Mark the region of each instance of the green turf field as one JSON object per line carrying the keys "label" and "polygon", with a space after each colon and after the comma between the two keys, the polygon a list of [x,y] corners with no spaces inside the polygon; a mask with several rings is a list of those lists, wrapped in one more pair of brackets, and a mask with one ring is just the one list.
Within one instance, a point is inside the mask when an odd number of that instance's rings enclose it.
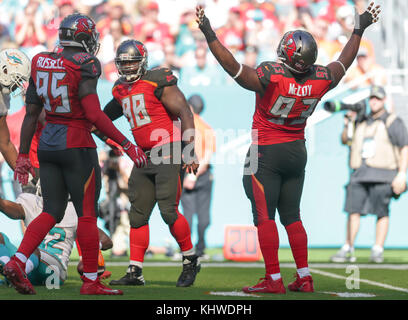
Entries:
{"label": "green turf field", "polygon": [[[33,296],[24,296],[5,286],[0,286],[0,300],[29,299],[82,300],[93,299],[104,299],[115,300],[119,299],[132,300],[246,300],[254,301],[263,300],[362,300],[408,300],[408,250],[386,250],[384,264],[369,263],[369,249],[356,250],[358,262],[352,266],[348,264],[334,264],[328,262],[330,255],[335,253],[336,249],[311,249],[310,254],[310,266],[315,286],[315,293],[298,293],[288,292],[284,295],[261,294],[243,295],[240,290],[243,286],[255,284],[258,278],[262,277],[264,271],[262,262],[248,263],[239,263],[228,261],[213,261],[203,262],[201,270],[193,287],[187,288],[176,288],[175,284],[181,269],[181,263],[160,255],[146,259],[143,273],[147,285],[143,287],[118,287],[124,291],[124,297],[95,297],[79,296],[79,290],[81,283],[76,271],[76,255],[74,251],[69,268],[68,279],[60,289],[48,289],[44,287],[36,287],[37,295]],[[292,281],[295,270],[292,257],[289,249],[281,249],[279,253],[281,264],[281,272],[285,285]],[[109,259],[109,251],[105,256],[108,271],[112,272],[112,278],[117,279],[123,275],[127,266],[127,258]],[[221,249],[213,249],[208,252],[213,257],[219,257],[223,254]],[[354,279],[358,276],[360,281]]]}

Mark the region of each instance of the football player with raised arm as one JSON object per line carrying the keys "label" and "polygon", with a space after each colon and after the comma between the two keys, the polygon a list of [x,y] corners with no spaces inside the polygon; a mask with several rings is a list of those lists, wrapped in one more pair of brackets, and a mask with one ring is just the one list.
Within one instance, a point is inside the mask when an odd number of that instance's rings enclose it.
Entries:
{"label": "football player with raised arm", "polygon": [[32,168],[28,155],[32,138],[42,109],[46,111],[46,124],[42,131],[38,147],[38,154],[42,195],[44,201],[43,212],[28,226],[17,252],[3,268],[3,273],[13,285],[17,291],[23,294],[35,294],[35,290],[24,272],[26,260],[39,245],[50,230],[63,219],[69,195],[72,201],[78,216],[77,238],[81,248],[83,260],[83,273],[80,294],[95,295],[122,295],[123,291],[110,289],[101,283],[97,275],[99,246],[97,222],[98,212],[98,202],[101,186],[101,173],[95,143],[90,133],[93,126],[121,146],[137,166],[145,166],[147,158],[141,149],[133,144],[119,131],[102,111],[96,91],[97,82],[101,72],[101,65],[95,55],[99,47],[98,39],[99,35],[95,28],[95,24],[89,17],[79,14],[73,14],[64,18],[59,27],[59,43],[64,50],[57,52],[41,52],[32,58],[31,73],[26,98],[26,113],[21,131],[20,148],[14,175],[22,185],[27,184],[28,175]]}
{"label": "football player with raised arm", "polygon": [[[251,201],[254,223],[257,228],[259,241],[265,264],[265,277],[256,285],[244,287],[243,292],[285,293],[286,290],[281,277],[278,257],[279,239],[274,212],[278,210],[281,222],[285,227],[297,269],[296,280],[288,285],[290,291],[314,292],[313,282],[308,266],[307,235],[300,218],[300,203],[304,180],[307,157],[304,134],[307,119],[313,112],[321,98],[338,84],[356,57],[364,30],[377,20],[381,8],[371,3],[366,11],[357,17],[354,31],[337,60],[325,66],[315,65],[318,52],[317,44],[310,33],[302,30],[290,31],[284,34],[277,48],[278,62],[265,61],[255,68],[240,64],[228,50],[221,44],[211,26],[201,6],[196,7],[197,22],[207,41],[211,51],[225,71],[243,88],[255,92],[256,102],[252,128],[253,132],[252,145],[248,154],[249,160],[248,173],[243,175],[243,183],[246,194]],[[251,157],[251,150],[256,144],[257,154]],[[257,166],[253,165],[252,161],[257,162]]]}
{"label": "football player with raised arm", "polygon": [[[110,285],[144,285],[142,271],[144,256],[149,244],[149,219],[156,202],[162,217],[179,246],[183,257],[183,269],[176,286],[185,287],[192,285],[200,268],[199,261],[191,241],[191,232],[186,218],[180,213],[178,209],[182,185],[182,167],[190,173],[195,173],[199,166],[194,153],[194,120],[193,115],[183,94],[177,86],[177,79],[169,69],[163,68],[148,70],[147,65],[148,53],[142,42],[135,40],[126,40],[120,44],[117,50],[115,62],[121,76],[112,88],[113,99],[105,106],[104,111],[112,121],[124,115],[128,120],[133,136],[143,150],[151,156],[148,166],[141,168],[133,167],[128,184],[128,195],[131,205],[129,214],[130,224],[130,264],[126,273],[120,280],[111,280]],[[187,144],[183,150],[184,162],[182,166],[182,143]]]}

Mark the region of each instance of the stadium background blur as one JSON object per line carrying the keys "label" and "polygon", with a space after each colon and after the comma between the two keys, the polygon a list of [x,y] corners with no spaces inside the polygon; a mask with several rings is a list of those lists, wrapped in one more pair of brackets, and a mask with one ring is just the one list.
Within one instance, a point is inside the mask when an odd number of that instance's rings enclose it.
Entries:
{"label": "stadium background blur", "polygon": [[[116,48],[121,41],[130,37],[144,42],[149,52],[149,68],[164,66],[171,68],[179,80],[179,86],[187,98],[193,94],[201,94],[206,105],[202,118],[213,127],[217,135],[217,152],[212,161],[215,179],[211,210],[211,222],[206,235],[208,247],[222,247],[224,240],[224,228],[228,225],[252,225],[251,205],[246,197],[241,182],[244,157],[250,143],[250,127],[255,104],[253,94],[239,87],[215,62],[195,21],[195,7],[197,3],[205,5],[206,12],[219,38],[234,54],[239,61],[255,67],[262,61],[276,59],[276,45],[285,31],[302,27],[313,34],[319,46],[318,63],[325,65],[337,57],[353,28],[354,14],[353,5],[361,12],[368,6],[366,0],[217,0],[196,1],[186,0],[158,0],[154,2],[141,0],[76,0],[2,0],[0,4],[0,48],[19,47],[32,58],[38,52],[54,49],[57,43],[59,23],[63,17],[76,11],[90,15],[97,23],[101,46],[98,56],[103,66],[103,73],[97,90],[103,107],[111,98],[111,87],[118,76],[113,62]],[[380,84],[386,87],[389,99],[387,108],[394,111],[408,123],[406,103],[408,88],[407,66],[408,58],[408,3],[404,0],[380,0],[376,3],[383,7],[381,21],[366,32],[358,57],[341,84],[333,91],[326,95],[308,122],[306,133],[308,152],[307,172],[301,209],[302,220],[308,232],[310,247],[338,247],[343,244],[346,215],[344,211],[345,186],[348,182],[348,149],[339,142],[343,123],[343,112],[331,114],[322,108],[324,101],[336,99],[352,103],[368,98],[370,84]],[[385,244],[386,248],[407,248],[408,242],[405,231],[408,224],[408,197],[405,193],[398,201],[392,201],[389,234]],[[161,220],[156,207],[151,219],[151,245],[163,246],[172,239],[167,227]],[[374,238],[375,216],[364,217],[355,247],[370,247]],[[17,115],[23,105],[21,97],[12,98],[8,126],[19,133],[12,138],[18,143],[22,116]],[[17,243],[22,239],[20,224],[0,215],[0,230],[7,232],[12,242]],[[1,166],[2,186],[7,199],[14,199],[11,171],[6,164]],[[132,138],[126,118],[114,122],[128,137]],[[96,138],[101,162],[106,159],[108,148]],[[119,162],[125,176],[130,173],[130,163],[125,155]],[[281,247],[288,247],[287,237],[281,237]],[[101,195],[101,201],[107,198],[105,187]],[[278,223],[279,234],[285,234],[283,227]]]}

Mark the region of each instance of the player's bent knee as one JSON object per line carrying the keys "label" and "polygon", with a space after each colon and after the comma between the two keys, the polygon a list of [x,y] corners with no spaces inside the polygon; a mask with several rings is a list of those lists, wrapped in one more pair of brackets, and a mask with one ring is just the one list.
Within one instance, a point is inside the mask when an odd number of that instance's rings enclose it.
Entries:
{"label": "player's bent knee", "polygon": [[129,213],[129,219],[130,227],[133,228],[139,228],[147,224],[149,219],[148,216],[143,215],[135,213]]}
{"label": "player's bent knee", "polygon": [[296,222],[301,221],[299,214],[298,213],[294,215],[286,215],[282,217],[281,215],[280,220],[283,226],[285,227],[291,224]]}
{"label": "player's bent knee", "polygon": [[161,212],[161,215],[163,220],[166,224],[170,226],[174,224],[178,218],[178,215],[176,211],[174,209],[173,211],[165,212]]}

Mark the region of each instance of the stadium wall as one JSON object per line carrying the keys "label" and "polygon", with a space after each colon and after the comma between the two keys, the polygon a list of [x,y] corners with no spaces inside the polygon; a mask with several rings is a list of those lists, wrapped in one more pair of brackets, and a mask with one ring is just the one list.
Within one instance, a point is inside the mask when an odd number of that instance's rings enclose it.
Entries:
{"label": "stadium wall", "polygon": [[[249,201],[246,197],[242,184],[243,161],[250,141],[249,136],[255,100],[254,94],[239,87],[230,80],[219,86],[193,86],[182,82],[178,84],[188,98],[191,94],[200,93],[205,101],[204,120],[217,131],[217,153],[213,162],[214,184],[211,212],[211,223],[207,231],[207,246],[212,247],[222,247],[224,240],[224,229],[226,225],[252,225],[252,215]],[[306,176],[301,207],[301,216],[308,235],[308,242],[311,247],[338,247],[343,244],[345,237],[346,215],[343,210],[345,195],[345,189],[349,176],[347,147],[341,145],[340,136],[343,124],[343,113],[337,113],[307,128],[306,133],[308,153],[308,163],[306,169]],[[397,201],[391,201],[390,230],[385,244],[386,248],[408,248],[408,240],[405,231],[408,221],[408,197],[406,193]],[[175,249],[177,246],[167,227],[162,220],[156,206],[152,215],[150,225],[150,245],[163,246],[169,241]],[[356,242],[356,247],[371,247],[375,238],[375,219],[372,215],[362,218],[361,226]],[[13,243],[18,243],[21,239],[21,231],[19,222],[10,220],[0,214],[0,230],[7,233]],[[111,82],[100,81],[98,90],[102,106],[111,99]],[[5,164],[2,171],[3,183],[7,198],[13,199],[11,185],[12,173]],[[278,221],[281,248],[289,246],[285,230]],[[131,139],[131,134],[126,120],[122,118],[114,122]],[[12,100],[11,113],[19,109],[22,102],[18,98]],[[196,231],[192,240],[196,242]],[[317,111],[323,107],[319,104]],[[278,212],[275,219],[279,221]]]}

